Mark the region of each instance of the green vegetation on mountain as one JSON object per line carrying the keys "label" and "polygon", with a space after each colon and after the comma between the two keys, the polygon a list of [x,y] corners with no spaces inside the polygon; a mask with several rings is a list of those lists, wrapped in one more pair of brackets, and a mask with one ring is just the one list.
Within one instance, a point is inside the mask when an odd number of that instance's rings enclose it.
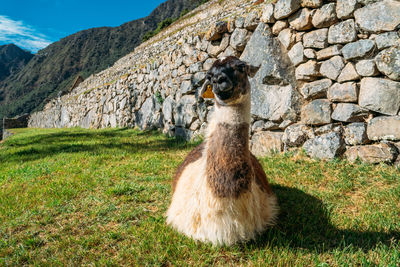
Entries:
{"label": "green vegetation on mountain", "polygon": [[[34,55],[29,52],[24,50],[13,44],[4,45],[0,46],[0,82],[9,76],[16,73],[22,69],[29,61]],[[0,101],[2,100],[1,91],[0,89]]]}
{"label": "green vegetation on mountain", "polygon": [[141,43],[143,37],[147,32],[155,30],[160,22],[180,16],[184,10],[192,10],[205,0],[169,0],[160,5],[147,17],[129,22],[117,27],[106,27],[84,30],[64,38],[39,51],[21,71],[12,73],[0,83],[0,119],[4,116],[12,116],[29,112],[42,107],[45,100],[54,97],[61,91],[68,91],[76,76],[80,75],[85,78],[109,67],[118,59],[131,52]]}
{"label": "green vegetation on mountain", "polygon": [[400,179],[400,170],[386,165],[351,164],[345,161],[318,162],[301,155],[276,155],[262,159],[262,164],[278,198],[280,213],[276,226],[266,231],[255,240],[230,247],[216,247],[195,241],[180,234],[166,225],[164,216],[171,197],[171,183],[174,172],[185,156],[197,144],[181,142],[154,132],[144,132],[128,129],[85,130],[75,129],[16,129],[18,134],[7,139],[0,146],[0,266],[75,266],[80,265],[117,266],[299,266],[397,266],[400,261]]}

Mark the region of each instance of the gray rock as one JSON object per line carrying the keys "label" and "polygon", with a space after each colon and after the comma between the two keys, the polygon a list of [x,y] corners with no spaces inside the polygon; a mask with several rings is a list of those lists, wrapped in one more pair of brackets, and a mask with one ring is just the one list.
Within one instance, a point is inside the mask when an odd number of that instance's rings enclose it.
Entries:
{"label": "gray rock", "polygon": [[360,77],[356,70],[354,66],[351,62],[348,62],[342,70],[337,80],[341,83],[343,82],[356,80],[360,79]]}
{"label": "gray rock", "polygon": [[371,119],[368,123],[367,132],[369,140],[394,140],[392,141],[400,140],[400,116],[382,116]]}
{"label": "gray rock", "polygon": [[336,83],[333,85],[328,89],[328,93],[327,95],[329,100],[335,102],[357,102],[358,98],[358,91],[356,83],[352,82],[347,82],[345,83]]}
{"label": "gray rock", "polygon": [[337,22],[336,9],[336,4],[334,3],[330,3],[322,6],[321,8],[317,9],[312,18],[312,23],[314,27],[319,28],[328,27]]}
{"label": "gray rock", "polygon": [[393,46],[398,45],[400,45],[400,38],[398,32],[386,32],[388,33],[383,33],[375,36],[375,42],[379,50]]}
{"label": "gray rock", "polygon": [[355,104],[349,103],[341,103],[337,104],[332,114],[332,119],[337,121],[346,122],[361,122],[365,120],[368,116],[368,111]]}
{"label": "gray rock", "polygon": [[285,148],[290,147],[295,147],[302,146],[309,138],[313,138],[314,136],[312,128],[303,124],[293,124],[286,128],[282,137],[283,145],[284,143]]}
{"label": "gray rock", "polygon": [[291,48],[295,41],[295,38],[296,36],[293,30],[288,28],[286,28],[279,33],[278,38],[282,45],[288,50]]}
{"label": "gray rock", "polygon": [[359,105],[370,110],[384,114],[389,115],[396,115],[399,110],[400,106],[400,82],[395,82],[387,79],[375,78],[362,78],[361,83],[359,97]]}
{"label": "gray rock", "polygon": [[239,51],[243,51],[247,43],[249,38],[248,33],[249,32],[245,29],[236,28],[232,34],[231,38],[230,39],[230,45],[235,49]]}
{"label": "gray rock", "polygon": [[301,42],[298,42],[292,47],[288,53],[288,55],[290,59],[294,66],[296,66],[300,64],[301,63],[305,62],[304,53],[304,48]]}
{"label": "gray rock", "polygon": [[219,54],[218,58],[221,58],[231,56],[239,57],[240,56],[240,52],[232,47],[230,46],[228,46],[224,52]]}
{"label": "gray rock", "polygon": [[375,76],[379,74],[379,71],[378,71],[374,60],[361,60],[357,62],[355,67],[358,74],[365,77],[371,76]]}
{"label": "gray rock", "polygon": [[320,71],[321,75],[322,75],[333,80],[336,80],[344,67],[344,61],[342,57],[338,56],[335,56],[321,63]]}
{"label": "gray rock", "polygon": [[228,47],[230,38],[229,34],[224,34],[224,35],[221,41],[214,41],[209,43],[207,50],[208,54],[209,54],[213,57],[216,57]]}
{"label": "gray rock", "polygon": [[243,28],[245,20],[245,18],[240,16],[236,18],[235,21],[235,27],[238,28]]}
{"label": "gray rock", "polygon": [[171,124],[174,122],[173,115],[173,111],[175,104],[175,102],[172,96],[169,96],[164,100],[162,108],[163,112],[164,121]]}
{"label": "gray rock", "polygon": [[301,114],[302,121],[304,124],[313,125],[320,125],[327,124],[331,122],[331,104],[328,100],[322,99],[317,99],[302,107]]}
{"label": "gray rock", "polygon": [[174,115],[175,121],[175,125],[178,127],[182,127],[189,128],[192,123],[196,118],[197,120],[196,105],[197,101],[194,95],[184,95],[179,101],[176,105],[176,112]]}
{"label": "gray rock", "polygon": [[354,16],[358,25],[359,25],[362,30],[367,31],[374,32],[391,31],[395,30],[400,23],[400,2],[391,0],[384,0],[386,1],[381,1],[366,6],[362,8],[358,9],[354,12]]}
{"label": "gray rock", "polygon": [[308,8],[304,8],[302,9],[301,9],[291,16],[290,16],[288,20],[291,27],[296,30],[301,31],[311,29],[313,25],[312,24],[312,12]]}
{"label": "gray rock", "polygon": [[186,80],[182,82],[180,87],[180,91],[181,95],[189,94],[190,93],[194,93],[195,89],[193,86],[191,81],[190,80]]}
{"label": "gray rock", "polygon": [[205,79],[206,75],[206,73],[204,72],[198,72],[194,74],[192,80],[192,84],[197,87],[201,86],[203,83]]}
{"label": "gray rock", "polygon": [[[206,39],[210,41],[213,41],[221,39],[224,33],[228,32],[228,23],[225,21],[218,21],[210,28],[206,35]],[[189,55],[192,53],[187,53],[185,54]]]}
{"label": "gray rock", "polygon": [[205,71],[209,71],[207,70],[211,69],[212,66],[216,60],[215,58],[209,58],[204,62],[203,67],[203,68]]}
{"label": "gray rock", "polygon": [[258,120],[253,123],[251,128],[252,132],[264,131],[271,130],[277,130],[279,129],[279,125],[278,124],[271,121],[266,121],[266,122],[262,120]]}
{"label": "gray rock", "polygon": [[253,66],[261,66],[254,78],[250,79],[252,94],[252,114],[260,118],[275,121],[290,119],[296,116],[299,111],[299,95],[295,89],[295,76],[292,69],[290,60],[286,55],[285,51],[281,50],[279,42],[276,41],[267,25],[260,23],[248,43],[240,59],[251,63]]}
{"label": "gray rock", "polygon": [[304,47],[317,48],[321,49],[327,47],[328,29],[318,29],[320,30],[315,30],[307,33],[303,35],[303,43]]}
{"label": "gray rock", "polygon": [[251,11],[246,17],[244,23],[244,28],[246,28],[248,30],[252,31],[256,29],[258,25],[259,21],[258,17],[258,13],[255,11]]}
{"label": "gray rock", "polygon": [[300,7],[301,1],[299,0],[277,0],[279,1],[275,4],[274,17],[279,20],[285,18],[289,16],[298,10],[301,6]]}
{"label": "gray rock", "polygon": [[329,79],[321,79],[323,80],[318,80],[313,82],[307,83],[306,83],[300,88],[300,92],[306,100],[307,99],[313,99],[326,97],[327,92],[328,88],[332,85],[332,81]]}
{"label": "gray rock", "polygon": [[191,74],[199,72],[203,70],[202,62],[197,62],[189,66],[189,73],[191,73]]}
{"label": "gray rock", "polygon": [[314,80],[318,77],[320,76],[319,68],[320,68],[318,63],[317,62],[313,60],[310,60],[305,63],[301,64],[297,67],[295,71],[296,79],[301,80],[310,81]]}
{"label": "gray rock", "polygon": [[283,147],[281,139],[282,139],[283,132],[273,132],[268,131],[264,132],[258,132],[253,135],[250,142],[250,149],[252,153],[256,156],[260,157],[264,157],[268,155],[270,155],[277,152],[281,152]]}
{"label": "gray rock", "polygon": [[355,41],[357,37],[357,32],[355,26],[354,20],[352,19],[348,19],[348,20],[341,22],[331,26],[329,29],[328,36],[328,43],[333,44],[343,44]]}
{"label": "gray rock", "polygon": [[340,45],[334,45],[329,47],[328,47],[324,49],[320,50],[316,52],[316,56],[318,60],[324,60],[330,58],[334,56],[337,56],[342,54],[341,52],[342,46]]}
{"label": "gray rock", "polygon": [[261,18],[261,21],[265,23],[273,23],[275,22],[274,13],[274,5],[270,3],[264,5]]}
{"label": "gray rock", "polygon": [[278,21],[273,25],[272,29],[272,33],[275,35],[278,35],[282,30],[288,27],[288,22],[286,21]]}
{"label": "gray rock", "polygon": [[354,162],[358,159],[364,162],[374,164],[383,162],[385,163],[389,163],[393,162],[397,154],[394,147],[388,144],[383,143],[379,144],[368,145],[349,147],[346,152],[345,156],[350,162]]}
{"label": "gray rock", "polygon": [[371,52],[375,46],[374,41],[370,40],[360,40],[355,42],[347,44],[342,48],[342,53],[344,58],[347,60],[364,57],[365,56]]}
{"label": "gray rock", "polygon": [[347,125],[344,129],[344,135],[345,143],[348,145],[360,145],[368,143],[369,140],[367,134],[367,128],[365,123],[363,122],[355,122]]}
{"label": "gray rock", "polygon": [[321,6],[323,2],[323,0],[302,0],[301,3],[301,5],[302,7],[317,8]]}
{"label": "gray rock", "polygon": [[352,17],[353,13],[357,6],[357,0],[337,0],[336,9],[336,13],[338,18],[341,19],[346,19]]}
{"label": "gray rock", "polygon": [[392,47],[384,50],[379,53],[375,58],[375,60],[378,70],[393,80],[400,81],[400,46],[396,46],[398,47]]}
{"label": "gray rock", "polygon": [[308,48],[309,49],[304,49],[304,56],[309,59],[314,59],[316,58],[316,54],[315,50]]}
{"label": "gray rock", "polygon": [[341,155],[345,149],[345,145],[344,141],[342,137],[339,133],[331,132],[332,133],[325,134],[308,140],[304,143],[303,148],[308,155],[313,158],[329,160],[333,159],[336,157]]}

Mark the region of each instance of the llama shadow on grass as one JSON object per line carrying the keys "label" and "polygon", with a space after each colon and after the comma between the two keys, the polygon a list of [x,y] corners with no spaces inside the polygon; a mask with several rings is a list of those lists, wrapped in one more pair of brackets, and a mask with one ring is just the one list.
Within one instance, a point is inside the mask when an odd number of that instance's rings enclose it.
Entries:
{"label": "llama shadow on grass", "polygon": [[331,224],[328,211],[321,200],[300,190],[283,186],[274,185],[273,189],[277,196],[280,207],[280,212],[277,223],[274,227],[266,231],[255,240],[247,243],[247,246],[263,247],[270,246],[301,248],[320,252],[339,248],[343,249],[350,246],[366,251],[370,250],[379,244],[383,244],[388,246],[397,240],[400,240],[400,232],[397,231],[388,233],[368,231],[364,232],[353,230],[345,230],[339,229]]}

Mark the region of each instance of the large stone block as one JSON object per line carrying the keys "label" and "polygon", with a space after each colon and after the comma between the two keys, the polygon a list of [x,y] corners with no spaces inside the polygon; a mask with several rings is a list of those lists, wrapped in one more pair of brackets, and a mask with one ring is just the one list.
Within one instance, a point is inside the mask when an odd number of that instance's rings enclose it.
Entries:
{"label": "large stone block", "polygon": [[376,65],[380,72],[384,74],[390,78],[390,79],[400,81],[400,46],[396,46],[384,50],[379,53],[375,58]]}
{"label": "large stone block", "polygon": [[349,20],[344,21],[331,26],[329,29],[328,36],[328,43],[333,44],[343,44],[355,41],[357,37],[357,33],[354,21],[353,19],[349,19]]}
{"label": "large stone block", "polygon": [[388,32],[386,33],[378,34],[375,38],[375,40],[377,47],[379,50],[400,44],[400,37],[398,32]]}
{"label": "large stone block", "polygon": [[280,0],[275,4],[274,17],[279,20],[285,18],[289,16],[298,10],[301,6],[301,1],[299,0]]}
{"label": "large stone block", "polygon": [[358,80],[360,77],[356,70],[354,66],[351,62],[348,62],[342,70],[338,78],[337,79],[340,83],[348,81]]}
{"label": "large stone block", "polygon": [[342,54],[341,52],[342,46],[340,45],[334,45],[329,47],[328,47],[324,49],[320,50],[316,52],[316,56],[318,60],[324,60],[330,58],[334,56],[338,56]]}
{"label": "large stone block", "polygon": [[330,3],[322,6],[321,8],[317,9],[312,18],[312,24],[317,28],[329,27],[337,21],[336,10],[336,4],[334,3]]}
{"label": "large stone block", "polygon": [[369,121],[367,129],[368,138],[372,140],[400,140],[400,116],[381,116],[379,117],[373,118],[373,119]]}
{"label": "large stone block", "polygon": [[375,44],[373,40],[360,40],[355,42],[347,44],[342,48],[342,53],[344,58],[347,60],[364,57],[365,56],[372,51],[375,46]]}
{"label": "large stone block", "polygon": [[329,79],[321,79],[323,80],[319,80],[312,82],[304,84],[300,89],[301,94],[302,94],[305,99],[311,99],[322,98],[326,96],[328,88],[332,85],[332,81]]}
{"label": "large stone block", "polygon": [[336,83],[333,85],[328,89],[328,93],[327,95],[329,100],[333,102],[357,102],[358,96],[358,91],[356,83],[352,82],[347,82],[345,83]]}
{"label": "large stone block", "polygon": [[400,82],[397,82],[386,79],[378,78],[362,78],[361,83],[359,97],[359,105],[370,110],[384,114],[389,115],[396,115],[400,108]]}
{"label": "large stone block", "polygon": [[379,71],[378,71],[374,60],[368,59],[370,60],[361,60],[356,63],[356,70],[358,74],[365,77],[372,76],[379,74]]}
{"label": "large stone block", "polygon": [[354,16],[358,25],[359,25],[362,30],[373,32],[391,31],[395,30],[400,23],[400,2],[392,0],[386,0],[371,4],[359,9],[354,12]]}
{"label": "large stone block", "polygon": [[308,48],[316,48],[321,49],[327,47],[328,43],[327,41],[328,39],[328,29],[318,29],[320,30],[315,30],[307,33],[303,35],[303,43],[304,47]]}
{"label": "large stone block", "polygon": [[355,122],[347,125],[344,129],[344,135],[345,143],[348,145],[360,145],[368,143],[369,140],[367,134],[367,128],[365,123],[363,122]]}
{"label": "large stone block", "polygon": [[336,13],[338,18],[341,19],[346,19],[351,17],[353,13],[357,6],[357,0],[337,0],[336,9]]}
{"label": "large stone block", "polygon": [[272,153],[277,152],[281,152],[283,149],[282,137],[283,133],[281,132],[276,132],[266,131],[264,132],[258,132],[253,135],[250,142],[250,149],[251,151],[255,156],[262,157],[269,155]]}
{"label": "large stone block", "polygon": [[282,137],[282,141],[285,147],[285,148],[290,147],[297,147],[303,145],[305,141],[306,141],[310,138],[314,138],[314,134],[312,128],[306,125],[302,124],[295,124],[291,125],[286,128]]}
{"label": "large stone block", "polygon": [[332,114],[332,119],[337,121],[346,122],[361,122],[365,120],[368,116],[368,111],[362,108],[355,104],[349,103],[340,103],[338,104],[337,104]]}
{"label": "large stone block", "polygon": [[328,100],[322,99],[317,99],[304,106],[303,107],[301,113],[302,121],[304,124],[315,125],[320,125],[327,124],[331,122],[331,104]]}
{"label": "large stone block", "polygon": [[330,133],[326,134],[308,140],[304,143],[303,148],[308,155],[313,158],[330,160],[341,155],[345,149],[345,145],[344,141],[342,137],[339,133],[335,132]]}
{"label": "large stone block", "polygon": [[305,63],[301,64],[297,67],[295,71],[295,75],[296,79],[301,80],[310,81],[314,80],[321,75],[319,71],[320,67],[319,63],[313,60],[310,60]]}
{"label": "large stone block", "polygon": [[289,18],[289,22],[290,26],[296,30],[300,31],[307,30],[312,28],[312,12],[308,8],[305,8],[301,9],[291,16]]}
{"label": "large stone block", "polygon": [[285,120],[294,120],[299,112],[300,98],[299,94],[295,89],[296,81],[291,62],[285,51],[282,50],[280,44],[275,40],[269,27],[263,23],[260,23],[248,43],[240,59],[248,62],[255,66],[261,66],[254,78],[250,79],[252,94],[252,114],[260,118],[274,121]]}
{"label": "large stone block", "polygon": [[388,163],[393,162],[397,154],[395,148],[388,144],[382,143],[380,144],[366,145],[360,146],[348,147],[345,153],[346,158],[351,162],[353,162],[359,159],[364,162],[374,164],[383,162]]}
{"label": "large stone block", "polygon": [[324,76],[333,80],[336,80],[340,74],[345,65],[344,66],[344,61],[342,57],[339,56],[335,56],[323,62],[322,63],[320,69],[320,73]]}
{"label": "large stone block", "polygon": [[304,54],[304,48],[301,42],[298,42],[292,47],[288,53],[288,55],[294,66],[296,66],[304,62],[305,61]]}

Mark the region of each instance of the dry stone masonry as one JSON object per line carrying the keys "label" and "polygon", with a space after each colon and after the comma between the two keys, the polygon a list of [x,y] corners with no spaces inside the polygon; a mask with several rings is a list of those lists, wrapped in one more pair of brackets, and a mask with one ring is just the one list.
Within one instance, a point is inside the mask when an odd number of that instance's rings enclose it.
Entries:
{"label": "dry stone masonry", "polygon": [[358,159],[372,163],[387,162],[400,164],[400,5],[400,1],[346,0],[329,1],[315,0],[279,0],[274,3],[259,1],[211,1],[187,15],[183,21],[145,43],[106,70],[88,78],[69,94],[54,99],[45,106],[44,110],[30,115],[29,127],[77,127],[92,128],[115,127],[137,127],[143,130],[155,128],[160,129],[165,133],[191,139],[203,135],[208,121],[213,114],[212,101],[199,99],[198,92],[207,72],[217,58],[233,55],[260,68],[255,77],[250,80],[252,88],[252,104],[251,149],[257,156],[263,156],[273,151],[288,151],[302,149],[311,157],[322,159],[345,157],[351,161]]}

